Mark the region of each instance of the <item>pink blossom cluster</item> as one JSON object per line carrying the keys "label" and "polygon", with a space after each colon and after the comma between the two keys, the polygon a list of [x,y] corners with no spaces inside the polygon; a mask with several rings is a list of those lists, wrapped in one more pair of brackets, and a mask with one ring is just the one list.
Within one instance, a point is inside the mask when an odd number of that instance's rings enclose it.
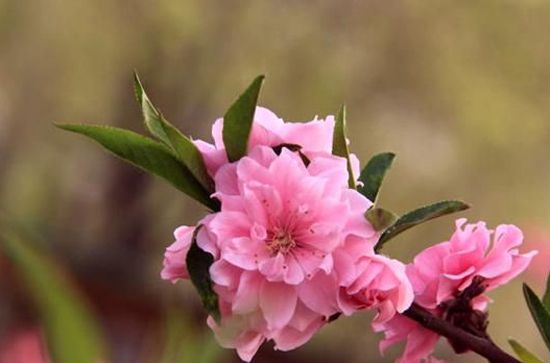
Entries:
{"label": "pink blossom cluster", "polygon": [[[373,330],[386,333],[380,345],[381,352],[398,341],[407,341],[400,363],[438,362],[431,354],[440,336],[401,314],[414,302],[434,315],[448,319],[451,305],[474,288],[480,290],[466,299],[467,310],[482,316],[490,300],[485,293],[506,283],[526,269],[536,252],[520,254],[517,247],[523,242],[522,232],[514,225],[499,225],[493,233],[483,222],[467,225],[465,219],[457,219],[455,232],[448,241],[437,244],[421,252],[408,265],[373,252],[380,235],[364,216],[373,203],[347,184],[349,179],[347,159],[332,155],[332,140],[335,123],[332,116],[303,123],[287,123],[265,108],[257,107],[245,157],[229,163],[223,141],[223,118],[216,121],[212,130],[214,145],[200,140],[195,142],[215,183],[214,197],[221,202],[221,210],[206,216],[195,227],[183,226],[175,230],[175,242],[166,249],[162,278],[173,282],[189,278],[186,257],[195,234],[198,247],[212,255],[214,260],[209,272],[218,299],[221,318],[217,322],[211,315],[207,321],[222,346],[235,349],[242,360],[250,361],[264,341],[271,340],[278,350],[291,350],[305,343],[333,317],[341,314],[350,315],[365,309],[375,309],[377,314],[373,321]],[[350,157],[353,176],[359,175],[359,162],[353,153]]]}
{"label": "pink blossom cluster", "polygon": [[[198,140],[196,144],[203,155],[209,173],[215,181],[215,196],[221,203],[221,211],[205,216],[196,226],[201,226],[196,238],[198,247],[214,256],[210,275],[219,298],[220,322],[208,317],[208,323],[222,346],[236,349],[241,359],[249,362],[265,340],[273,340],[276,349],[291,350],[305,343],[336,314],[350,315],[359,310],[377,309],[376,324],[384,324],[409,307],[413,300],[413,291],[402,263],[374,253],[373,247],[380,236],[363,215],[373,204],[360,193],[348,187],[347,159],[332,155],[333,116],[302,123],[286,123],[269,110],[257,107],[246,156],[235,162],[228,162],[222,138],[223,120],[217,120],[213,127],[214,145]],[[190,247],[195,227],[182,226],[175,231],[176,240],[166,251],[162,278],[173,281],[188,278],[185,258]],[[353,173],[358,176],[359,166],[357,157],[350,155]]]}
{"label": "pink blossom cluster", "polygon": [[[537,251],[522,254],[517,250],[523,241],[523,235],[520,229],[513,225],[499,225],[494,232],[486,227],[485,223],[466,224],[466,219],[458,219],[456,223],[456,230],[449,240],[430,247],[419,253],[411,264],[406,265],[406,272],[414,288],[415,303],[439,317],[444,314],[446,305],[475,283],[480,281],[484,292],[488,292],[508,282],[525,270]],[[392,319],[379,323],[375,322],[373,326],[376,331],[384,331],[386,337],[380,344],[381,351],[400,341],[406,341],[404,353],[397,363],[412,363],[433,361],[431,355],[440,336],[402,315],[395,315]],[[485,311],[490,300],[483,292],[471,300],[472,310]]]}

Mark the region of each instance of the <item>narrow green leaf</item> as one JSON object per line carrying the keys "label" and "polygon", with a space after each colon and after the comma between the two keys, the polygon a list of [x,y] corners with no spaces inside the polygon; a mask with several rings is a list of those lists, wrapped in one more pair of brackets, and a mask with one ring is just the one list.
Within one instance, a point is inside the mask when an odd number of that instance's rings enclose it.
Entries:
{"label": "narrow green leaf", "polygon": [[370,208],[365,214],[365,216],[370,223],[376,231],[383,231],[389,227],[389,226],[393,225],[398,218],[398,216],[391,212],[382,208]]}
{"label": "narrow green leaf", "polygon": [[94,125],[64,124],[56,126],[62,129],[88,136],[99,143],[114,154],[124,160],[146,171],[161,177],[186,194],[213,210],[219,210],[219,202],[210,198],[208,193],[196,180],[186,166],[181,163],[164,145],[131,131],[108,126]]}
{"label": "narrow green leaf", "polygon": [[547,310],[549,310],[550,312],[550,272],[547,279],[547,284],[545,293],[544,293],[542,301]]}
{"label": "narrow green leaf", "polygon": [[152,103],[145,92],[138,75],[134,72],[134,87],[137,99],[141,106],[145,124],[149,131],[156,137],[167,145],[183,163],[203,187],[211,194],[214,190],[214,184],[208,173],[201,153],[192,141],[180,132],[177,128],[167,121],[156,107]]}
{"label": "narrow green leaf", "polygon": [[231,162],[236,161],[245,155],[247,151],[248,141],[252,126],[255,111],[261,86],[265,77],[261,75],[256,77],[249,87],[245,91],[229,109],[224,116],[223,135],[223,139],[228,158]]}
{"label": "narrow green leaf", "polygon": [[511,346],[518,357],[523,363],[543,363],[543,361],[541,360],[536,356],[528,350],[521,344],[515,340],[513,339],[508,339],[508,341]]}
{"label": "narrow green leaf", "polygon": [[375,203],[385,175],[391,166],[396,154],[389,152],[385,152],[373,156],[362,171],[359,179],[364,185],[357,188],[358,191],[374,203]]}
{"label": "narrow green leaf", "polygon": [[542,337],[546,344],[550,351],[550,313],[544,306],[540,300],[532,290],[527,284],[523,284],[523,290],[524,296],[532,316],[540,332]]}
{"label": "narrow green leaf", "polygon": [[378,252],[386,242],[408,229],[432,219],[467,209],[469,208],[469,205],[461,201],[454,201],[443,201],[422,207],[407,213],[402,216],[390,227],[383,233],[375,248]]}
{"label": "narrow green leaf", "polygon": [[199,248],[196,241],[196,237],[199,231],[202,226],[198,226],[194,231],[192,244],[188,252],[186,259],[187,268],[192,282],[198,292],[205,310],[217,321],[219,321],[220,317],[218,302],[218,297],[213,289],[213,285],[209,273],[209,269],[214,260],[211,254]]}
{"label": "narrow green leaf", "polygon": [[348,184],[350,188],[355,189],[356,185],[355,181],[355,177],[353,174],[349,153],[348,143],[346,135],[346,109],[344,105],[342,105],[337,115],[334,129],[333,134],[333,144],[332,151],[333,155],[334,155],[346,158],[347,162],[347,166],[349,177]]}
{"label": "narrow green leaf", "polygon": [[38,249],[37,246],[2,228],[2,235],[0,235],[0,249],[12,264],[28,293],[41,318],[49,353],[53,362],[62,363],[96,363],[104,360],[106,351],[105,342],[102,336],[99,325],[86,301],[76,289],[59,263]]}

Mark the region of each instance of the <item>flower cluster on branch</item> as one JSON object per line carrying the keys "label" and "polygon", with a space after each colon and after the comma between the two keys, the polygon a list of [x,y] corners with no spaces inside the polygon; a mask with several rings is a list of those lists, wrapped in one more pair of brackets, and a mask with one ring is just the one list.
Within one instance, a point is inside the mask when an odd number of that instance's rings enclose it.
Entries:
{"label": "flower cluster on branch", "polygon": [[[499,225],[494,232],[486,228],[485,223],[467,224],[465,219],[458,219],[456,223],[456,230],[449,240],[429,247],[417,255],[412,263],[407,265],[406,270],[414,289],[415,303],[424,308],[435,316],[443,317],[454,325],[481,337],[487,337],[485,329],[487,324],[485,311],[490,300],[485,293],[508,282],[526,269],[536,252],[520,254],[517,248],[523,243],[523,233],[514,225]],[[440,336],[403,315],[399,315],[384,323],[374,325],[375,331],[385,331],[385,339],[379,344],[382,351],[397,342],[406,340],[405,350],[398,362],[417,362],[430,356]],[[464,348],[450,341],[456,351],[465,352]]]}
{"label": "flower cluster on branch", "polygon": [[[276,349],[289,350],[302,345],[334,315],[343,313],[347,315],[366,308],[378,308],[377,322],[385,322],[409,307],[413,299],[412,287],[405,274],[405,266],[400,262],[375,254],[374,247],[380,235],[363,215],[373,204],[358,191],[349,188],[346,159],[332,154],[333,117],[302,123],[285,123],[267,109],[258,107],[255,113],[247,155],[232,163],[228,162],[222,137],[223,120],[216,121],[213,130],[215,146],[198,140],[197,144],[204,156],[209,174],[213,176],[215,183],[214,197],[221,202],[221,211],[206,216],[199,224],[201,228],[196,239],[198,247],[215,257],[209,273],[220,301],[221,320],[217,323],[212,316],[208,322],[223,346],[235,348],[243,360],[249,361],[266,338],[274,340]],[[188,273],[182,262],[192,242],[193,227],[180,227],[176,232],[176,241],[167,249],[162,276],[171,280],[188,277]],[[283,145],[300,145],[298,150]],[[358,162],[353,162],[355,167],[358,174]]]}
{"label": "flower cluster on branch", "polygon": [[[363,310],[376,310],[371,328],[386,335],[380,344],[381,352],[395,343],[406,340],[403,354],[398,363],[437,362],[431,353],[440,337],[445,337],[457,354],[472,350],[493,362],[520,362],[494,344],[487,334],[489,291],[508,282],[526,269],[536,252],[520,253],[518,249],[524,239],[520,229],[512,225],[500,225],[493,232],[482,222],[467,224],[465,219],[456,220],[456,230],[449,240],[422,250],[409,265],[381,254],[382,247],[395,236],[423,222],[467,209],[468,205],[460,201],[442,201],[418,208],[399,216],[379,206],[378,195],[383,179],[395,156],[392,152],[375,155],[360,170],[358,158],[350,152],[345,130],[346,113],[343,107],[337,115],[301,123],[286,122],[269,110],[256,105],[263,77],[259,76],[212,127],[213,143],[190,139],[169,123],[147,97],[136,74],[135,89],[147,128],[156,141],[126,130],[96,125],[57,125],[62,128],[90,137],[119,157],[165,180],[210,210],[195,226],[181,226],[174,231],[175,241],[166,249],[161,277],[172,282],[189,278],[195,287],[208,314],[207,323],[222,346],[235,349],[242,360],[250,361],[264,342],[273,340],[275,349],[286,351],[302,346],[321,328],[341,315],[348,316]],[[540,300],[528,286],[524,286],[525,298],[539,330],[550,349],[550,287]],[[518,356],[528,362],[540,361],[516,341],[510,341]]]}

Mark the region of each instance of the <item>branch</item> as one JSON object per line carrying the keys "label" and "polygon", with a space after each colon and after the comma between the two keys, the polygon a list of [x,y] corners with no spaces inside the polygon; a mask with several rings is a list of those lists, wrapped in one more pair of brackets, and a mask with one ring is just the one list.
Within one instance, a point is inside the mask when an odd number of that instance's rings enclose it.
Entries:
{"label": "branch", "polygon": [[521,362],[501,349],[490,340],[473,335],[459,328],[432,314],[420,306],[415,303],[406,311],[402,314],[419,323],[424,327],[445,337],[462,344],[471,350],[486,358],[490,363],[521,363]]}

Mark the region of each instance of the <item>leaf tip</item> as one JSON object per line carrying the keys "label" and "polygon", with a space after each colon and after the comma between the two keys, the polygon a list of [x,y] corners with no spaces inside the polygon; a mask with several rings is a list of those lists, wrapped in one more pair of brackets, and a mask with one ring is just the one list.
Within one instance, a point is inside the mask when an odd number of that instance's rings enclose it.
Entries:
{"label": "leaf tip", "polygon": [[265,79],[265,75],[261,74],[257,76],[256,76],[252,82],[249,87],[249,89],[257,89],[258,94],[259,92],[259,90],[263,84],[263,83]]}
{"label": "leaf tip", "polygon": [[141,106],[142,106],[144,89],[139,76],[136,69],[135,68],[133,73],[134,83],[134,91],[136,99]]}
{"label": "leaf tip", "polygon": [[54,122],[53,124],[55,128],[61,129],[67,131],[74,131],[76,126],[78,125],[74,124],[71,124]]}
{"label": "leaf tip", "polygon": [[256,90],[256,94],[259,95],[259,93],[265,79],[265,75],[261,74],[254,79],[250,87],[251,89],[255,89]]}
{"label": "leaf tip", "polygon": [[346,106],[345,104],[342,104],[338,110],[337,119],[342,122],[345,122],[346,116],[347,111]]}
{"label": "leaf tip", "polygon": [[450,207],[451,205],[453,210],[455,212],[463,211],[471,208],[471,204],[465,202],[461,200],[447,200],[439,203],[449,203]]}

